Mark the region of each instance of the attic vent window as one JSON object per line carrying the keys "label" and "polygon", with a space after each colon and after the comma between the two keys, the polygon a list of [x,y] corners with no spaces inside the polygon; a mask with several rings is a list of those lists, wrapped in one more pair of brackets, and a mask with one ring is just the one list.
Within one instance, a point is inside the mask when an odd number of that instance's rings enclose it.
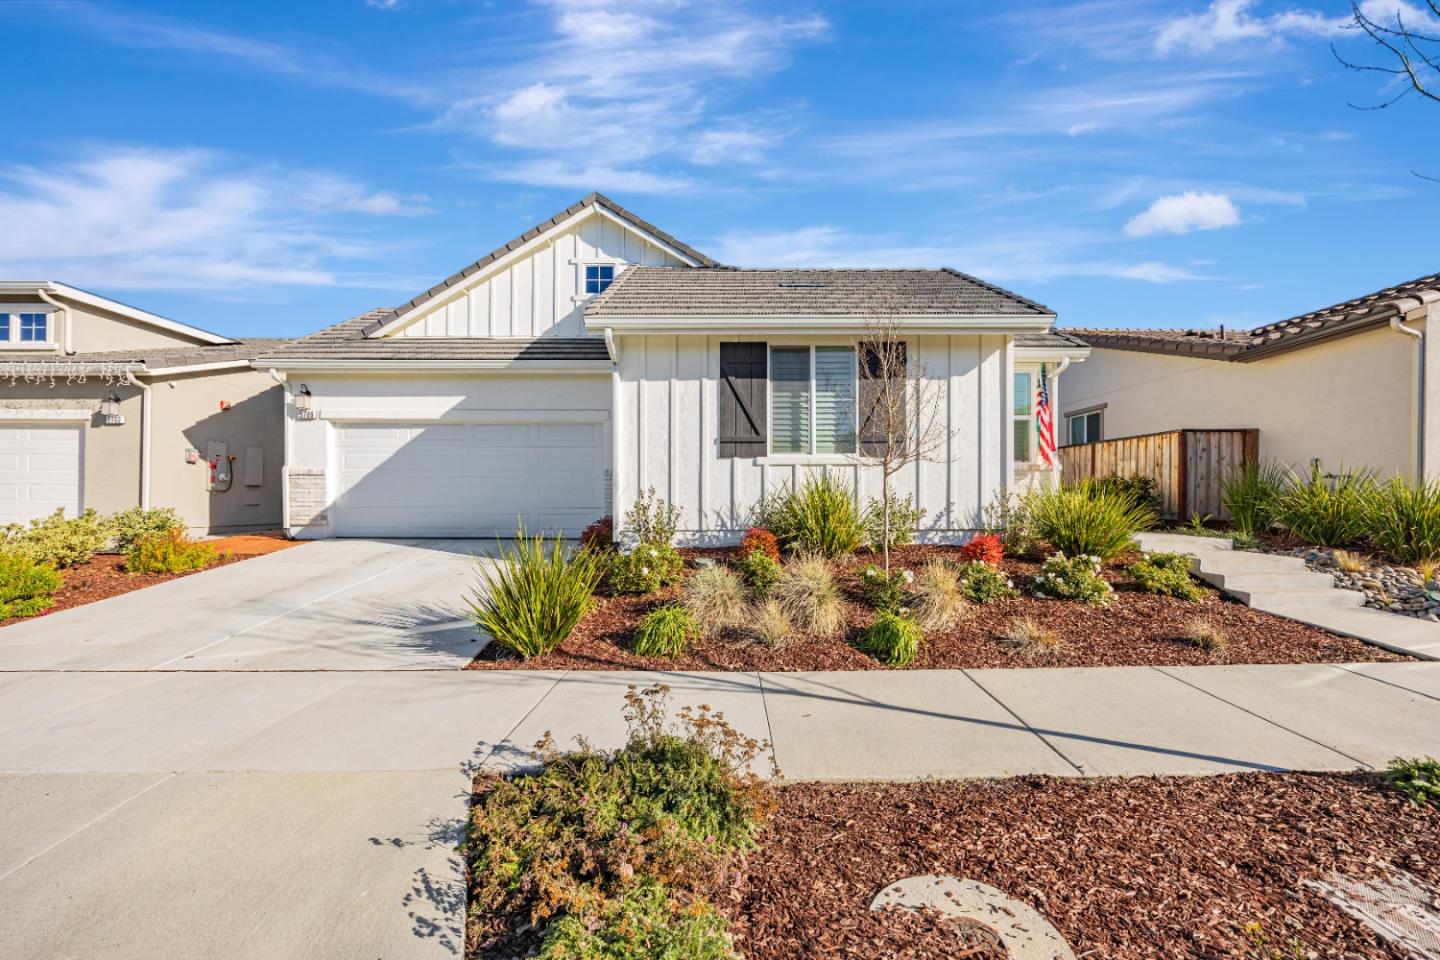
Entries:
{"label": "attic vent window", "polygon": [[614,265],[604,264],[606,265],[586,265],[585,270],[585,294],[597,294],[602,292],[610,286],[614,277]]}

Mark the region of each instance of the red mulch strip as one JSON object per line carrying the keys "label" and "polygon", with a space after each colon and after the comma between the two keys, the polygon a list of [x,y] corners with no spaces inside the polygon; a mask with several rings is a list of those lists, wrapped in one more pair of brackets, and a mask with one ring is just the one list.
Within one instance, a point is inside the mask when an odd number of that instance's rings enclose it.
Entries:
{"label": "red mulch strip", "polygon": [[1241,774],[1200,778],[1066,779],[1032,778],[956,783],[788,786],[734,887],[713,897],[733,923],[737,947],[750,960],[828,959],[903,960],[957,956],[955,939],[942,925],[868,911],[875,893],[905,876],[939,873],[986,882],[1038,909],[1067,938],[1079,958],[1256,958],[1241,928],[1256,920],[1287,958],[1292,937],[1325,960],[1405,957],[1303,884],[1338,869],[1355,878],[1375,875],[1382,860],[1435,884],[1440,883],[1440,809],[1412,807],[1365,775]]}
{"label": "red mulch strip", "polygon": [[[123,569],[124,556],[99,553],[86,562],[63,570],[64,585],[55,595],[56,605],[40,616],[83,605],[190,575],[199,571],[190,571],[173,574],[131,574]],[[276,551],[297,544],[278,535],[265,533],[216,538],[204,541],[213,545],[220,553],[219,561],[207,569]],[[0,626],[36,619],[32,617],[0,620]]]}
{"label": "red mulch strip", "polygon": [[[957,627],[928,633],[915,669],[1052,666],[1201,665],[1217,661],[1182,639],[1188,622],[1202,616],[1223,629],[1230,638],[1225,663],[1290,663],[1408,660],[1355,639],[1342,637],[1245,607],[1211,590],[1209,600],[1198,604],[1140,592],[1123,570],[1124,560],[1104,571],[1117,592],[1116,600],[1104,607],[1029,597],[1029,582],[1040,566],[1036,562],[1006,560],[1003,565],[1025,597],[972,606]],[[653,608],[680,597],[678,586],[650,596],[601,597],[567,640],[553,653],[526,661],[511,658],[495,644],[488,644],[468,667],[475,669],[750,671],[799,671],[888,669],[855,646],[860,632],[873,621],[873,613],[862,602],[857,573],[876,558],[861,555],[836,562],[840,581],[849,596],[849,629],[843,639],[803,638],[779,650],[728,636],[697,641],[685,656],[671,659],[638,656],[629,648],[640,619]],[[1031,616],[1056,633],[1066,646],[1061,657],[1038,664],[997,641],[1013,617]],[[914,546],[898,549],[891,564],[917,569],[933,556],[958,562],[958,547]],[[733,555],[731,550],[688,550],[687,557],[709,556],[721,561]]]}

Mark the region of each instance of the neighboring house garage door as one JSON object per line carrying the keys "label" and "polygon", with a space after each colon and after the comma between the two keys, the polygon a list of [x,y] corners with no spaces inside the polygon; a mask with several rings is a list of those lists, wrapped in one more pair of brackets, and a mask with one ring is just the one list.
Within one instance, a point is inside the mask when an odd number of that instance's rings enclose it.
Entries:
{"label": "neighboring house garage door", "polygon": [[381,536],[492,537],[513,535],[520,522],[529,530],[576,535],[604,512],[603,424],[594,423],[449,424],[445,423],[351,424],[336,424],[340,495],[334,514],[340,536]]}
{"label": "neighboring house garage door", "polygon": [[23,425],[0,425],[0,523],[21,522],[51,514],[58,508],[63,508],[69,517],[80,513],[82,499],[82,426],[77,424],[57,425]]}

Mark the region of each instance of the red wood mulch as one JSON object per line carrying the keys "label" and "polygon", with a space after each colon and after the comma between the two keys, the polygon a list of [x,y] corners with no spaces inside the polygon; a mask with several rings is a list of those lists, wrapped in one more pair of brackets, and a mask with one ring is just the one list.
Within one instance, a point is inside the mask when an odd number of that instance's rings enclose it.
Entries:
{"label": "red wood mulch", "polygon": [[1130,960],[1270,957],[1250,947],[1242,927],[1257,920],[1286,958],[1292,936],[1324,960],[1405,957],[1303,884],[1339,869],[1352,877],[1374,876],[1379,861],[1405,869],[1431,884],[1440,883],[1440,809],[1412,807],[1365,775],[1241,774],[1200,778],[1069,779],[1029,778],[950,784],[795,785],[782,788],[780,805],[732,888],[713,895],[733,923],[737,947],[750,960],[913,960],[957,956],[954,936],[941,925],[908,923],[867,910],[876,891],[905,876],[940,873],[986,882],[1039,909],[1069,941],[1078,957]]}
{"label": "red wood mulch", "polygon": [[[1004,566],[1023,595],[1022,599],[971,605],[957,627],[928,633],[914,669],[1050,666],[1200,665],[1217,661],[1181,638],[1185,625],[1200,616],[1223,628],[1230,640],[1224,663],[1288,663],[1404,660],[1408,659],[1351,638],[1340,637],[1224,599],[1214,590],[1207,601],[1197,604],[1140,592],[1117,563],[1104,573],[1118,592],[1115,600],[1104,608],[1030,597],[1029,582],[1040,566],[1036,562],[1005,560]],[[787,671],[888,669],[854,645],[860,631],[874,619],[860,599],[858,572],[877,558],[863,555],[838,562],[839,579],[849,598],[849,630],[843,639],[802,638],[779,650],[731,637],[699,640],[685,656],[672,659],[639,657],[630,648],[631,638],[645,612],[679,597],[678,586],[647,597],[603,597],[554,653],[524,661],[509,657],[495,644],[488,644],[468,667],[473,669]],[[1040,665],[997,641],[1010,619],[1027,615],[1054,631],[1065,644],[1062,656]],[[958,559],[956,547],[915,546],[898,549],[891,564],[917,569],[931,558]],[[686,556],[730,557],[730,550],[691,550]]]}
{"label": "red wood mulch", "polygon": [[[56,605],[40,616],[79,606],[190,575],[199,571],[170,574],[130,574],[123,569],[124,556],[111,554],[97,554],[84,563],[63,570],[64,585],[55,595]],[[260,533],[215,538],[205,541],[216,547],[220,554],[220,560],[208,569],[297,545],[278,534]],[[0,620],[0,626],[36,619],[32,617]]]}

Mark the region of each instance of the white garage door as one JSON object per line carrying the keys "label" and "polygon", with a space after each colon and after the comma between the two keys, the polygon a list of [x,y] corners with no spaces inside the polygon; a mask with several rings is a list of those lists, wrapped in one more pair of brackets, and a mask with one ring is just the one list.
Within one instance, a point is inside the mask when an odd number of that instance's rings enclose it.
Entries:
{"label": "white garage door", "polygon": [[68,516],[78,515],[82,505],[82,426],[77,424],[0,426],[0,523],[21,522],[51,514],[58,508],[64,508]]}
{"label": "white garage door", "polygon": [[335,512],[337,531],[342,536],[422,536],[491,537],[512,535],[521,521],[528,530],[576,535],[604,512],[603,425],[595,423],[446,424],[342,424],[335,426],[340,494]]}

